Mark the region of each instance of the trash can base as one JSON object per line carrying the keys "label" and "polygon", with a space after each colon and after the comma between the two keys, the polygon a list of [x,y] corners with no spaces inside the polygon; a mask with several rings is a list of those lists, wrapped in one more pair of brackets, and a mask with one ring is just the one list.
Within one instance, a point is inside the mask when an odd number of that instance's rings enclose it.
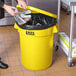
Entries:
{"label": "trash can base", "polygon": [[25,68],[29,70],[35,71],[39,71],[44,70],[48,68],[52,65],[52,63],[47,66],[42,68],[31,68],[26,66],[22,64],[24,67]]}

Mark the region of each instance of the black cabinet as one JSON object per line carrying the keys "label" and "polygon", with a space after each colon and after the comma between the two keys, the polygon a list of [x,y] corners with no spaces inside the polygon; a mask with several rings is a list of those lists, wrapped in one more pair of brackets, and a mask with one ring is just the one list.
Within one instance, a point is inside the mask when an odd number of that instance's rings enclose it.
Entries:
{"label": "black cabinet", "polygon": [[4,9],[2,8],[0,8],[0,18],[3,18],[4,16]]}
{"label": "black cabinet", "polygon": [[[0,18],[3,18],[4,16],[4,9],[2,8],[0,8]],[[3,1],[4,3],[4,0]]]}

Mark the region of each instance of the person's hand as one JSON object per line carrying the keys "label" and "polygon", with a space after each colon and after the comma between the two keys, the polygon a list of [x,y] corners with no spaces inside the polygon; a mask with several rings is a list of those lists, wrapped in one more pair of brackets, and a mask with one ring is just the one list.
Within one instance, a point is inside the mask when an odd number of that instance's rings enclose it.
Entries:
{"label": "person's hand", "polygon": [[18,0],[18,3],[20,7],[26,9],[27,7],[27,3],[23,0]]}
{"label": "person's hand", "polygon": [[4,4],[2,8],[4,8],[10,15],[14,16],[18,14],[18,12],[14,10],[17,10],[15,7]]}

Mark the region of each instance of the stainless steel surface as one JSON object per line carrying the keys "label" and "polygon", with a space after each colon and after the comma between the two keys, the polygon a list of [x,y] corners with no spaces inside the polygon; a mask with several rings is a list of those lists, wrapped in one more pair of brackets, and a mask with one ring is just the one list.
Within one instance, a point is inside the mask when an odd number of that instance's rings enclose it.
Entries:
{"label": "stainless steel surface", "polygon": [[[71,12],[71,17],[70,30],[70,34],[69,45],[68,58],[68,65],[71,66],[72,64],[72,59],[73,61],[72,54],[72,41],[73,35],[74,23],[74,12],[76,0],[75,2],[73,2],[71,0],[70,5],[72,9]],[[61,5],[60,4],[62,0],[58,0],[58,24],[60,24],[60,7]],[[63,49],[62,46],[59,45],[59,42],[56,42],[59,47],[61,47],[65,53],[64,49],[65,51],[64,47]]]}
{"label": "stainless steel surface", "polygon": [[62,1],[58,0],[58,16],[57,17],[58,21],[58,25],[60,25],[60,12],[61,2]]}
{"label": "stainless steel surface", "polygon": [[70,28],[70,34],[69,47],[68,58],[68,62],[73,62],[71,61],[72,59],[72,41],[73,35],[73,31],[74,27],[73,29],[74,25],[74,6],[71,6],[72,10],[71,11],[71,21],[70,25],[71,23]]}
{"label": "stainless steel surface", "polygon": [[70,2],[70,6],[76,6],[76,2]]}
{"label": "stainless steel surface", "polygon": [[[58,26],[60,26],[60,12],[61,2],[62,1],[58,0],[58,9],[57,18]],[[59,42],[59,36],[58,38],[59,32],[58,30],[57,37],[57,42]]]}
{"label": "stainless steel surface", "polygon": [[[9,14],[5,11],[4,16],[5,14],[4,18],[0,19],[0,26],[9,25],[13,25],[15,22],[14,18]],[[15,6],[16,5],[16,1],[14,0],[3,0],[6,2],[4,3],[11,6]]]}
{"label": "stainless steel surface", "polygon": [[16,22],[15,21],[13,17],[7,17],[0,19],[0,26],[11,25],[12,25]]}
{"label": "stainless steel surface", "polygon": [[57,12],[58,0],[26,0],[28,1],[28,5],[41,9],[46,11],[49,12],[56,14],[57,14]]}
{"label": "stainless steel surface", "polygon": [[71,6],[75,6],[74,14],[75,13],[76,15],[76,0],[61,0],[62,4],[62,9],[63,7],[66,11],[67,9],[67,14],[70,14],[71,8]]}

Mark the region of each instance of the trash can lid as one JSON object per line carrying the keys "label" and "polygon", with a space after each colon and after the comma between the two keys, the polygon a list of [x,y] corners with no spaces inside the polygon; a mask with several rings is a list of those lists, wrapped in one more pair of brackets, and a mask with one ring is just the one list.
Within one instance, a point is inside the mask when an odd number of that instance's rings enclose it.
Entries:
{"label": "trash can lid", "polygon": [[[53,14],[54,13],[47,12],[43,10],[30,6],[29,6],[25,9],[27,10],[31,10],[32,13],[39,13],[44,14],[51,17],[56,18],[57,18],[57,15]],[[17,9],[21,10],[22,11],[26,10],[24,9],[19,7],[21,6],[17,5]]]}

